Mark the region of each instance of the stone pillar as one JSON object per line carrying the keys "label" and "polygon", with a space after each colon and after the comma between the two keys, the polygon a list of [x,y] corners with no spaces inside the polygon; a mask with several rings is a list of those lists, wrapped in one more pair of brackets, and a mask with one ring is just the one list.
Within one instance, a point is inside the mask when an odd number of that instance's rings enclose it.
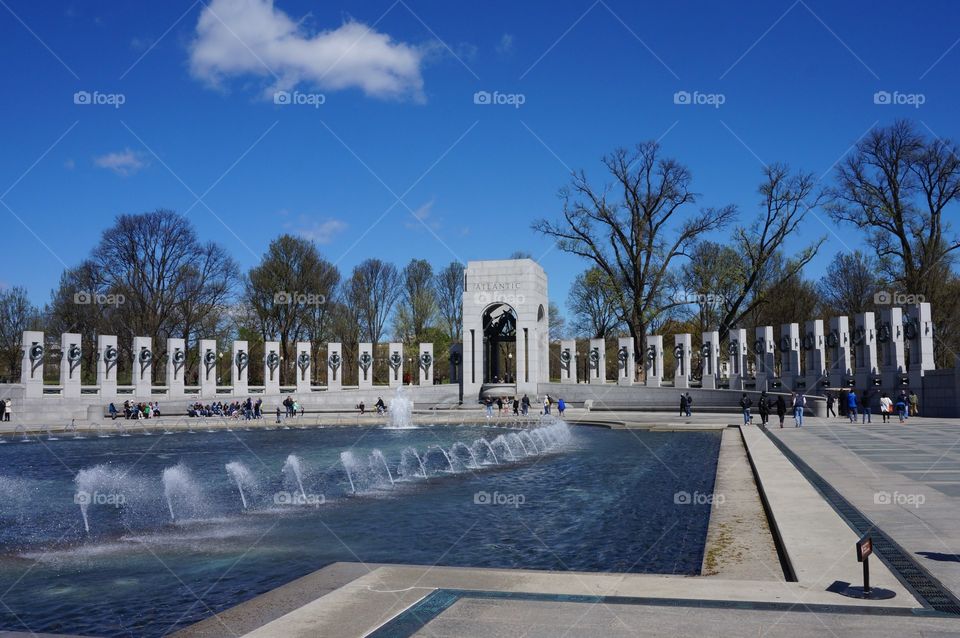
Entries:
{"label": "stone pillar", "polygon": [[854,374],[856,386],[859,392],[869,386],[873,387],[873,381],[878,375],[875,320],[875,315],[872,311],[855,315],[855,326],[852,337],[855,359],[855,369]]}
{"label": "stone pillar", "polygon": [[152,349],[152,339],[149,337],[134,337],[133,342],[133,384],[135,387],[135,396],[139,398],[150,398],[152,394],[152,367],[154,355]]}
{"label": "stone pillar", "polygon": [[463,346],[459,343],[454,343],[450,345],[448,353],[449,383],[456,384],[462,384],[462,378]]}
{"label": "stone pillar", "polygon": [[231,370],[231,375],[232,395],[242,397],[248,394],[249,351],[247,341],[234,341],[232,347]]}
{"label": "stone pillar", "polygon": [[806,394],[823,394],[822,388],[830,383],[826,368],[824,325],[823,320],[806,321],[803,342],[806,369],[805,380]]}
{"label": "stone pillar", "polygon": [[663,337],[659,335],[645,335],[645,342],[644,363],[646,374],[646,387],[661,387],[663,376]]}
{"label": "stone pillar", "polygon": [[834,317],[829,320],[830,332],[825,338],[830,360],[829,375],[831,387],[847,387],[852,378],[851,349],[851,342],[849,324],[849,318],[845,316]]}
{"label": "stone pillar", "polygon": [[729,365],[729,389],[734,390],[744,390],[744,379],[747,375],[749,346],[747,339],[747,329],[739,328],[730,331],[728,347]]}
{"label": "stone pillar", "polygon": [[217,351],[217,344],[216,340],[210,339],[204,339],[199,341],[199,350],[200,360],[198,373],[201,397],[209,398],[215,396],[218,383],[218,371],[219,355]]}
{"label": "stone pillar", "polygon": [[560,363],[560,383],[573,384],[577,383],[578,377],[577,365],[578,361],[576,350],[576,342],[573,340],[561,340],[560,345],[559,357]]}
{"label": "stone pillar", "polygon": [[[44,341],[44,333],[39,331],[24,331],[22,340],[21,382],[24,386],[24,397],[29,398],[38,398],[43,396],[43,381],[45,348]],[[17,406],[19,410],[23,406]]]}
{"label": "stone pillar", "polygon": [[636,372],[634,346],[634,341],[633,337],[622,337],[618,339],[618,351],[617,355],[618,363],[618,385],[632,386],[635,382]]}
{"label": "stone pillar", "polygon": [[97,364],[97,384],[100,390],[100,395],[106,397],[116,397],[117,377],[117,365],[119,361],[119,353],[116,335],[98,335]]}
{"label": "stone pillar", "polygon": [[798,323],[781,324],[781,338],[779,343],[781,355],[781,380],[784,389],[792,390],[797,388],[797,383],[801,377],[800,356],[800,331]]}
{"label": "stone pillar", "polygon": [[[311,342],[301,342],[296,342],[296,355],[294,363],[294,368],[296,376],[296,393],[309,394],[312,388],[312,375],[313,355]],[[327,362],[326,360],[328,379],[327,386],[328,390],[339,390],[342,385],[341,377],[342,367],[341,347],[339,343],[328,343]],[[336,368],[331,368],[332,364],[336,362]]]}
{"label": "stone pillar", "polygon": [[432,343],[421,343],[419,346],[419,355],[418,359],[419,367],[419,385],[432,385],[434,382],[434,352]]}
{"label": "stone pillar", "polygon": [[904,340],[903,310],[898,307],[883,308],[880,313],[880,319],[877,325],[877,338],[879,354],[879,361],[883,388],[890,392],[892,396],[909,383],[906,371]]}
{"label": "stone pillar", "polygon": [[280,353],[280,344],[276,341],[268,341],[264,343],[264,391],[265,395],[280,395],[280,381],[281,367],[283,364],[283,358]]}
{"label": "stone pillar", "polygon": [[590,339],[587,357],[589,364],[589,371],[588,373],[589,383],[595,383],[602,384],[606,383],[606,364],[605,339]]}
{"label": "stone pillar", "polygon": [[769,382],[775,375],[775,358],[773,328],[772,326],[755,327],[755,337],[754,348],[756,365],[755,380],[755,391],[769,390]]}
{"label": "stone pillar", "polygon": [[81,364],[82,360],[81,335],[76,333],[63,333],[61,337],[61,350],[60,383],[62,387],[62,397],[77,398],[81,396]]}
{"label": "stone pillar", "polygon": [[720,357],[720,340],[718,331],[702,332],[701,359],[703,363],[702,383],[702,387],[708,389],[715,389],[718,384]]}
{"label": "stone pillar", "polygon": [[909,305],[907,311],[908,320],[904,327],[904,333],[910,347],[910,356],[908,370],[909,381],[911,388],[919,393],[922,385],[922,378],[926,371],[935,370],[934,358],[933,327],[929,302]]}
{"label": "stone pillar", "polygon": [[168,397],[180,397],[184,396],[185,381],[184,376],[186,369],[186,353],[185,340],[181,338],[168,338],[166,347],[167,351],[166,374],[166,384],[168,388]]}
{"label": "stone pillar", "polygon": [[[391,342],[389,345],[388,362],[389,370],[389,387],[395,388],[403,385],[403,344],[398,342]],[[461,358],[461,368],[462,366],[462,356]]]}
{"label": "stone pillar", "polygon": [[692,353],[692,336],[688,333],[684,333],[675,335],[674,356],[675,354],[676,364],[674,372],[674,387],[679,388],[687,388],[690,386],[691,374],[690,369]]}
{"label": "stone pillar", "polygon": [[372,388],[373,384],[374,361],[373,352],[373,343],[366,342],[358,344],[357,366],[358,374],[358,387],[362,389]]}

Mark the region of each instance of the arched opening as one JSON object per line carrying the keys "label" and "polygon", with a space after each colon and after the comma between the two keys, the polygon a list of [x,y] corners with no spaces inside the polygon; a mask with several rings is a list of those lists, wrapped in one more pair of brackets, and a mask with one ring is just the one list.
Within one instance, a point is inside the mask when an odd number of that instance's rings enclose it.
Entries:
{"label": "arched opening", "polygon": [[517,315],[512,307],[503,303],[496,303],[486,308],[482,314],[483,337],[483,384],[514,384],[516,380],[516,363]]}

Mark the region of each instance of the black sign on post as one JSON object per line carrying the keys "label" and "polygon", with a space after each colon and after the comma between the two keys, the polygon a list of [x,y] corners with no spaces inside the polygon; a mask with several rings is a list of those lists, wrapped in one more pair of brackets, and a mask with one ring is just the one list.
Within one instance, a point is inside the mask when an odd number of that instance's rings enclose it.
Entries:
{"label": "black sign on post", "polygon": [[869,577],[869,557],[873,552],[871,537],[865,536],[858,541],[856,545],[858,562],[863,563],[863,582],[864,580],[863,591],[864,597],[869,597],[871,592]]}
{"label": "black sign on post", "polygon": [[872,539],[868,536],[864,536],[856,542],[856,553],[857,559],[863,566],[863,587],[853,586],[844,581],[836,581],[828,587],[827,591],[854,598],[878,600],[893,598],[896,594],[893,590],[881,588],[872,588],[870,584],[869,567],[869,558],[873,553],[873,546]]}

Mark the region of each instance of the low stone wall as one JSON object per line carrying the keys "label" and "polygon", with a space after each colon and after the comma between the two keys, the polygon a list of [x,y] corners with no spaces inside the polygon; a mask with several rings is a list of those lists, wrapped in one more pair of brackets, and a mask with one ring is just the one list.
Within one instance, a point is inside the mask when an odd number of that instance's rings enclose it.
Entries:
{"label": "low stone wall", "polygon": [[929,371],[925,372],[920,393],[920,412],[923,417],[952,418],[960,417],[960,372],[955,368]]}
{"label": "low stone wall", "polygon": [[[555,399],[563,398],[565,402],[574,406],[584,405],[588,401],[592,402],[592,409],[660,411],[679,411],[680,392],[689,393],[693,401],[691,411],[741,413],[739,403],[744,391],[736,390],[691,388],[682,389],[670,387],[650,388],[642,385],[620,386],[613,384],[571,384],[551,383],[538,385],[540,394],[548,394]],[[806,395],[806,413],[816,416],[826,416],[826,402],[825,397]],[[756,414],[760,392],[745,391],[753,402],[752,412]],[[780,393],[789,401],[789,393],[767,392],[768,397],[776,398]]]}
{"label": "low stone wall", "polygon": [[[397,391],[384,385],[362,389],[350,388],[334,391],[321,390],[308,393],[252,394],[242,396],[224,395],[202,398],[195,396],[138,398],[128,395],[109,397],[94,395],[83,395],[78,398],[66,398],[55,395],[29,399],[23,398],[23,386],[18,384],[1,384],[0,398],[11,398],[13,402],[13,422],[26,425],[47,425],[66,424],[73,420],[80,422],[93,421],[102,418],[112,401],[120,411],[124,401],[158,401],[163,415],[185,415],[188,405],[200,402],[206,405],[219,401],[226,403],[245,400],[248,396],[255,400],[263,398],[263,413],[274,413],[285,398],[292,397],[300,403],[307,412],[326,411],[352,411],[361,400],[371,412],[379,396],[389,405]],[[428,386],[404,386],[404,391],[412,400],[416,409],[436,408],[440,409],[457,407],[460,387],[454,383]]]}

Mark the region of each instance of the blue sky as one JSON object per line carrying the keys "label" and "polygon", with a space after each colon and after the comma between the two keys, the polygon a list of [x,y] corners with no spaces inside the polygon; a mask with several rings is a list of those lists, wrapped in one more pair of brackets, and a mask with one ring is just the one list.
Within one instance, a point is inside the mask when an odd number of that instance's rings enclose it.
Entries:
{"label": "blue sky", "polygon": [[[614,147],[660,137],[666,152],[690,166],[703,205],[737,204],[745,222],[755,214],[762,162],[783,161],[821,176],[867,131],[901,117],[914,118],[930,135],[957,138],[957,68],[960,61],[960,7],[954,2],[625,2],[612,1],[490,2],[265,0],[212,0],[152,3],[107,1],[43,2],[4,0],[0,5],[0,53],[5,61],[0,150],[0,214],[3,218],[0,285],[24,285],[36,303],[45,303],[63,268],[81,261],[116,215],[165,208],[187,212],[202,235],[225,243],[245,269],[254,264],[271,238],[284,231],[304,234],[345,271],[371,255],[402,263],[423,256],[439,267],[451,260],[502,258],[519,249],[538,257],[550,276],[551,297],[563,305],[572,279],[585,265],[529,230],[533,218],[559,215],[558,191],[570,169],[583,168],[600,180],[599,158]],[[830,238],[806,274],[816,278],[836,252],[861,245],[850,228],[832,230],[812,217],[794,240],[798,246],[825,235]],[[873,103],[876,91],[922,96],[923,105]],[[723,105],[674,103],[678,90],[701,96],[722,95]],[[507,104],[474,104],[477,91],[498,92]],[[277,90],[287,91],[298,104],[274,103]]]}

